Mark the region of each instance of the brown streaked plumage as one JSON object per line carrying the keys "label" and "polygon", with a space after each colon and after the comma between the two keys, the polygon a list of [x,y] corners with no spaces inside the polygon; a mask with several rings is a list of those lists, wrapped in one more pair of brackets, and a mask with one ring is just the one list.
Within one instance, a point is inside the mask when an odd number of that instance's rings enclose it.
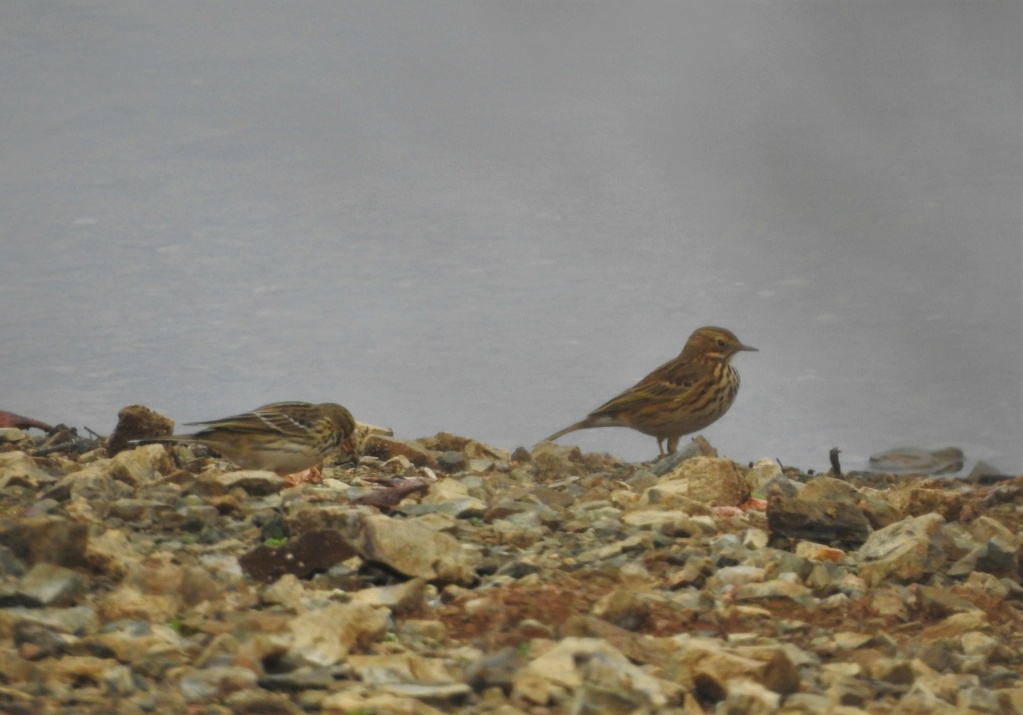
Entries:
{"label": "brown streaked plumage", "polygon": [[582,429],[617,426],[628,427],[657,438],[660,457],[666,455],[663,443],[667,439],[667,454],[675,452],[680,438],[707,427],[726,413],[736,397],[740,382],[738,374],[730,361],[738,351],[757,351],[752,347],[742,344],[732,332],[724,328],[708,326],[697,329],[691,334],[679,356],[659,367],[633,386],[590,413],[586,418],[546,438],[549,442],[568,433]]}
{"label": "brown streaked plumage", "polygon": [[194,434],[173,435],[135,440],[132,444],[167,443],[197,443],[209,447],[240,467],[247,469],[265,469],[282,475],[296,473],[318,464],[333,451],[342,445],[352,450],[350,439],[355,429],[355,421],[347,409],[335,403],[279,402],[265,405],[249,412],[215,420],[187,424],[207,426]]}

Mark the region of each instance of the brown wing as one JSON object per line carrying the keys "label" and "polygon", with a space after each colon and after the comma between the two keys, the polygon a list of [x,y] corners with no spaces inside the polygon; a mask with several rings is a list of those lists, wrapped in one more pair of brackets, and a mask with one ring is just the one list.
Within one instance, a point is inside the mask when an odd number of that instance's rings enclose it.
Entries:
{"label": "brown wing", "polygon": [[265,433],[270,430],[286,437],[303,434],[311,427],[316,412],[309,403],[281,402],[266,405],[249,412],[209,421],[188,424],[207,426],[199,434],[213,429],[230,431],[236,433]]}
{"label": "brown wing", "polygon": [[697,384],[700,374],[696,366],[677,358],[660,366],[635,385],[591,412],[591,416],[612,414],[625,410],[632,410],[649,405],[684,399],[686,394]]}

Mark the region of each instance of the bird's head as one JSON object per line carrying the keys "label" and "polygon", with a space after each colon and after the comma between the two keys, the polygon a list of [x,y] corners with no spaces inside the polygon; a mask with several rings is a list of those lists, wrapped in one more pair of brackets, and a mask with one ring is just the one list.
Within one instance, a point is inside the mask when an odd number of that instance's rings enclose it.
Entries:
{"label": "bird's head", "polygon": [[723,328],[711,326],[705,326],[694,331],[688,340],[683,351],[684,355],[688,354],[694,358],[707,359],[727,362],[739,351],[756,351],[758,349],[744,344],[730,331]]}

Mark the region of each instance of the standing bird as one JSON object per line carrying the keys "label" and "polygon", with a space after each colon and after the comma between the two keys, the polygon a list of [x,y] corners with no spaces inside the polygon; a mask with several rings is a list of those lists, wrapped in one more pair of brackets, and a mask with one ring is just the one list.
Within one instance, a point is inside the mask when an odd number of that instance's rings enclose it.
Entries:
{"label": "standing bird", "polygon": [[351,437],[355,429],[355,421],[347,409],[335,403],[278,402],[265,405],[250,412],[215,420],[187,424],[207,426],[193,434],[163,436],[134,440],[132,444],[167,443],[199,443],[212,449],[242,468],[270,470],[282,475],[300,472],[318,464],[333,451],[342,445],[352,451]]}
{"label": "standing bird", "polygon": [[[628,427],[657,438],[660,457],[675,452],[681,437],[707,427],[725,414],[735,399],[740,383],[739,375],[730,361],[738,351],[754,351],[758,350],[741,343],[730,330],[709,326],[699,328],[691,334],[679,356],[657,368],[635,385],[590,413],[586,418],[546,438],[549,442],[565,434],[581,429],[616,426]],[[667,454],[662,444],[667,439]]]}

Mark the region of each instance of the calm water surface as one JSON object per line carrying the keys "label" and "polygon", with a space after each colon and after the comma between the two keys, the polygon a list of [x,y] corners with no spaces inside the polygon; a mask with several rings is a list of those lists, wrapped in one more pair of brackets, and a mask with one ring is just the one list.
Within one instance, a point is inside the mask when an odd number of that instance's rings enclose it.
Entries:
{"label": "calm water surface", "polygon": [[[1023,470],[1023,291],[1021,7],[1018,2],[526,3],[472,2],[142,3],[138,2],[7,2],[0,28],[0,133],[0,309],[1,409],[107,432],[121,406],[139,401],[182,422],[228,414],[279,399],[335,400],[406,438],[450,430],[508,448],[529,444],[582,416],[679,352],[690,331],[703,324],[723,324],[761,352],[737,357],[744,384],[732,411],[703,434],[738,462],[769,456],[808,468],[826,467],[829,447],[840,446],[847,467],[861,467],[870,453],[902,445],[956,446],[1009,472]],[[655,440],[626,429],[579,432],[562,440],[633,460],[655,455]]]}

